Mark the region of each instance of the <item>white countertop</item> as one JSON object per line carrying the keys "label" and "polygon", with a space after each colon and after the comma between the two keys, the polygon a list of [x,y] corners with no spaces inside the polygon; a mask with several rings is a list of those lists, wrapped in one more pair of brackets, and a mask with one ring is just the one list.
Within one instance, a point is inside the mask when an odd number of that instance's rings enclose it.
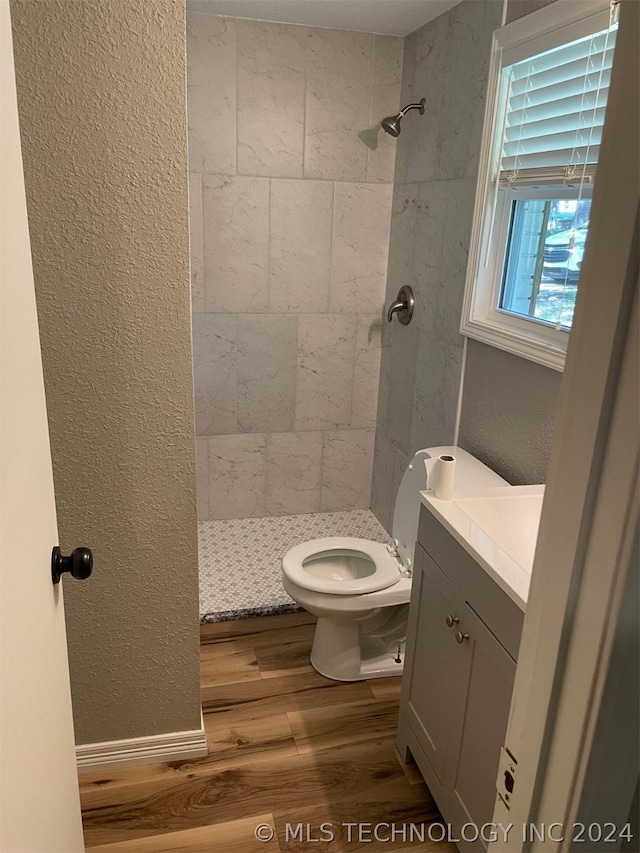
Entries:
{"label": "white countertop", "polygon": [[526,607],[544,493],[544,485],[528,486],[506,486],[454,492],[452,500],[446,501],[437,499],[431,491],[420,492],[422,503],[451,534],[467,552],[523,611]]}

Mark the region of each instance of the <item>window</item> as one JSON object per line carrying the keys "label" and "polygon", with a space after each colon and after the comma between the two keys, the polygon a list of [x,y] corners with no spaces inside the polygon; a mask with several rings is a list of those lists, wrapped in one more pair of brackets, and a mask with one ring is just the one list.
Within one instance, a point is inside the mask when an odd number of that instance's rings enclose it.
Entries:
{"label": "window", "polygon": [[487,108],[461,332],[557,369],[562,369],[578,291],[582,262],[588,235],[592,189],[595,178],[616,37],[615,7],[604,0],[585,0],[581,3],[556,3],[501,29],[494,34]]}

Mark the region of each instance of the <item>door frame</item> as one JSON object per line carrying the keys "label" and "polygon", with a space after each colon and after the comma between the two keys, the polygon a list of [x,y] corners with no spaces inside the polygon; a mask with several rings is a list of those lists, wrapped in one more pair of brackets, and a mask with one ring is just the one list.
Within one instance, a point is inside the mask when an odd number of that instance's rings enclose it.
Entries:
{"label": "door frame", "polygon": [[[507,843],[491,844],[491,850],[503,852],[573,849],[570,830],[561,843],[523,839],[522,824],[559,822],[568,829],[581,814],[580,802],[588,788],[595,801],[612,786],[605,753],[596,758],[597,732],[613,695],[609,675],[617,664],[615,638],[624,618],[625,588],[633,576],[638,520],[638,217],[640,194],[638,159],[638,57],[639,5],[633,0],[622,0],[620,26],[590,226],[577,306],[562,383],[545,496],[505,744],[516,763],[515,782],[508,806],[498,797],[493,821],[514,826]],[[637,783],[637,760],[632,748],[627,751],[627,766],[616,791],[620,820],[628,816]],[[619,726],[629,725],[638,714],[630,701],[619,703]]]}

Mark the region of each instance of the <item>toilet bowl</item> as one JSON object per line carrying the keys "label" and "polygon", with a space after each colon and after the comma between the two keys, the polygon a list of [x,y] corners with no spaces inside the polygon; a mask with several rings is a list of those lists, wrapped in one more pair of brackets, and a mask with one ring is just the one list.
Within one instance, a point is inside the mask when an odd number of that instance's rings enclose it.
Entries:
{"label": "toilet bowl", "polygon": [[442,446],[418,451],[405,471],[396,498],[392,530],[393,546],[355,537],[330,537],[307,541],[293,547],[282,558],[283,587],[301,607],[318,616],[311,655],[311,663],[319,673],[334,680],[348,681],[402,674],[414,553],[417,536],[420,503],[419,492],[427,487],[425,460],[443,455],[454,455],[457,460],[455,488],[466,489],[507,485],[505,481],[469,453],[458,447]]}

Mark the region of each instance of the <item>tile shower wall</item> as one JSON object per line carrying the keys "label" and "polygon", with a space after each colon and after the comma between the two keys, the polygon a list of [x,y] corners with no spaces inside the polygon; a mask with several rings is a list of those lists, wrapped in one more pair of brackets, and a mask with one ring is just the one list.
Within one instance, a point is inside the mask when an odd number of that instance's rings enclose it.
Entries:
{"label": "tile shower wall", "polygon": [[375,127],[383,116],[399,110],[402,38],[233,19],[189,12],[187,32],[194,354],[199,514],[202,520],[369,508],[380,357],[381,310],[384,302],[396,142]]}
{"label": "tile shower wall", "polygon": [[405,38],[401,103],[427,98],[425,116],[408,115],[398,139],[386,299],[393,299],[399,287],[407,283],[413,287],[417,305],[412,323],[406,327],[396,323],[384,327],[371,508],[389,531],[396,491],[409,458],[422,447],[453,442],[463,353],[463,339],[458,333],[470,238],[492,32],[501,25],[502,0],[466,0]]}

